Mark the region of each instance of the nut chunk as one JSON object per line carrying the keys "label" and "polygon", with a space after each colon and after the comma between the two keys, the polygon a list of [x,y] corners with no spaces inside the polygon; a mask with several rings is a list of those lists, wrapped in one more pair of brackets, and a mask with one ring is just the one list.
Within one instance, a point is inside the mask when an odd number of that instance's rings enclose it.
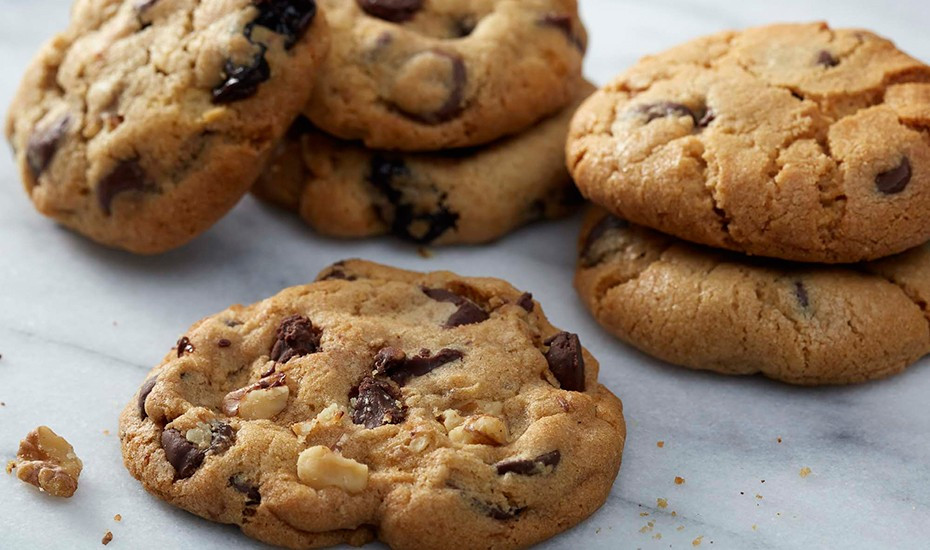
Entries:
{"label": "nut chunk", "polygon": [[64,439],[45,426],[41,426],[31,432],[21,441],[17,456],[18,460],[16,466],[17,477],[23,481],[29,483],[54,496],[70,498],[77,489],[78,481],[83,465],[81,461],[75,454],[71,445]]}
{"label": "nut chunk", "polygon": [[346,458],[324,446],[316,446],[307,449],[299,454],[297,466],[298,478],[304,483],[317,490],[329,487],[335,487],[351,493],[357,493],[362,491],[366,488],[368,479],[368,466],[351,459]]}

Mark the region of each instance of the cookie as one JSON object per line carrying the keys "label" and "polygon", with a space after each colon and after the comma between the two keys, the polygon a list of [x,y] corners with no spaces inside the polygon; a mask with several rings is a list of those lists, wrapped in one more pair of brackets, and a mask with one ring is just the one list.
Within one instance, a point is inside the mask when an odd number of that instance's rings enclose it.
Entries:
{"label": "cookie", "polygon": [[214,521],[239,525],[246,535],[274,544],[295,548],[366,542],[377,537],[395,549],[440,548],[453,539],[459,548],[521,548],[566,530],[594,512],[605,500],[619,468],[625,433],[621,402],[597,381],[598,363],[580,344],[577,336],[552,327],[532,297],[497,279],[460,277],[448,272],[417,274],[362,261],[348,261],[327,268],[316,283],[292,288],[253,306],[235,306],[195,324],[148,378],[121,415],[120,435],[125,465],[149,492],[177,506]]}
{"label": "cookie", "polygon": [[766,26],[701,38],[644,60],[587,100],[573,120],[567,151],[569,168],[583,194],[622,218],[698,243],[764,256],[800,261],[835,263],[875,259],[900,252],[930,240],[930,161],[930,67],[897,50],[891,42],[864,30],[832,30],[823,24]]}
{"label": "cookie", "polygon": [[344,139],[361,140],[370,148],[415,151],[435,150],[484,144],[505,135],[516,133],[569,104],[579,85],[587,33],[578,17],[576,0],[429,0],[320,0],[333,31],[332,48],[320,71],[319,81],[304,113],[322,130]]}
{"label": "cookie", "polygon": [[309,98],[313,75],[326,51],[328,32],[314,0],[80,0],[75,3],[69,28],[46,44],[30,66],[11,107],[6,127],[28,193],[38,211],[98,242],[138,253],[157,253],[182,245],[212,225],[239,200],[257,177],[262,163]]}
{"label": "cookie", "polygon": [[278,146],[268,167],[252,190],[261,198],[298,213],[311,226],[320,233],[343,238],[359,238],[391,233],[420,244],[476,244],[494,240],[529,222],[566,216],[582,201],[564,165],[562,152],[571,117],[577,104],[594,89],[586,84],[574,104],[523,133],[484,147],[427,153],[400,153],[367,149],[359,143],[339,140],[321,132],[304,119],[295,124],[286,140]]}
{"label": "cookie", "polygon": [[890,258],[848,266],[813,265],[750,257],[696,245],[627,222],[600,209],[592,209],[583,228],[575,286],[583,302],[602,326],[613,335],[647,353],[671,363],[733,375],[761,374],[774,379],[801,385],[858,383],[898,373],[930,351],[930,246],[926,245]]}

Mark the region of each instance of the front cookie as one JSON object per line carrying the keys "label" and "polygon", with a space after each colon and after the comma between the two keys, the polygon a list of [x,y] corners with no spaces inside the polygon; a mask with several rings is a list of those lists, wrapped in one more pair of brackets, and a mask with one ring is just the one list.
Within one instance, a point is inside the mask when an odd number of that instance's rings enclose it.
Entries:
{"label": "front cookie", "polygon": [[333,44],[305,113],[321,130],[344,139],[362,140],[370,148],[412,151],[435,150],[484,144],[502,136],[516,133],[569,104],[582,81],[581,68],[587,34],[578,18],[576,0],[487,0],[479,2],[452,0],[320,0],[333,31]]}
{"label": "front cookie", "polygon": [[38,211],[101,243],[139,253],[157,253],[182,245],[212,225],[246,193],[275,142],[282,136],[309,96],[313,75],[329,41],[324,19],[317,11],[315,0],[284,1],[280,0],[82,0],[75,3],[69,28],[44,46],[28,70],[10,110],[5,131],[14,148],[26,189]]}
{"label": "front cookie", "polygon": [[561,217],[571,213],[581,201],[564,165],[562,154],[570,120],[576,106],[594,90],[587,83],[577,95],[575,102],[557,115],[538,124],[524,133],[481,148],[417,154],[369,150],[358,144],[335,139],[301,121],[293,127],[287,139],[278,146],[268,167],[253,189],[258,196],[299,213],[308,224],[321,233],[337,237],[356,238],[392,233],[408,240],[423,244],[476,244],[494,240],[529,222]]}
{"label": "front cookie", "polygon": [[906,250],[930,239],[930,131],[930,67],[897,50],[891,42],[863,30],[832,30],[824,24],[771,26],[708,36],[645,59],[587,101],[574,119],[567,149],[569,167],[583,194],[621,217],[694,242],[758,255],[801,261],[836,263],[875,259]]}
{"label": "front cookie", "polygon": [[120,435],[126,467],[152,494],[208,519],[239,525],[246,534],[270,543],[303,549],[346,542],[358,545],[377,537],[393,548],[439,548],[454,540],[458,548],[519,548],[547,538],[580,522],[604,502],[619,468],[625,433],[621,402],[597,382],[598,364],[579,344],[578,336],[551,327],[532,297],[497,279],[462,278],[447,272],[420,274],[352,260],[326,269],[316,283],[291,289],[249,307],[236,306],[194,325],[148,378],[121,416]]}
{"label": "front cookie", "polygon": [[589,212],[582,235],[575,286],[584,303],[604,328],[627,343],[663,360],[688,367],[736,375],[761,373],[776,380],[805,385],[858,383],[898,373],[930,351],[930,308],[930,247],[924,246],[885,260],[845,267],[817,266],[752,258],[691,244],[621,220],[598,208]]}

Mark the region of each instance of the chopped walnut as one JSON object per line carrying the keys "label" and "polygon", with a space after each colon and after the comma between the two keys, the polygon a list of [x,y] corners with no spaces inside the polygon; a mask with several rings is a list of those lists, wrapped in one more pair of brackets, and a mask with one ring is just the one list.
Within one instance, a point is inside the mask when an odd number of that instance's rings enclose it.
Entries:
{"label": "chopped walnut", "polygon": [[46,426],[41,426],[31,432],[21,441],[18,453],[17,476],[20,480],[29,483],[54,496],[70,498],[77,489],[79,477],[83,466],[81,461],[75,454],[71,445]]}
{"label": "chopped walnut", "polygon": [[289,397],[289,389],[286,383],[286,374],[278,373],[266,377],[254,384],[229,393],[225,397],[223,401],[223,411],[229,416],[238,416],[247,420],[270,419],[277,415],[286,407]]}
{"label": "chopped walnut", "polygon": [[300,453],[297,464],[297,471],[299,480],[315,489],[323,489],[329,487],[335,487],[351,493],[357,493],[362,491],[367,487],[368,475],[368,466],[351,459],[346,458],[324,446],[316,446],[307,449]]}
{"label": "chopped walnut", "polygon": [[462,444],[501,445],[508,443],[509,435],[507,426],[503,420],[494,416],[482,415],[467,417],[462,424],[449,431],[449,438],[454,442]]}

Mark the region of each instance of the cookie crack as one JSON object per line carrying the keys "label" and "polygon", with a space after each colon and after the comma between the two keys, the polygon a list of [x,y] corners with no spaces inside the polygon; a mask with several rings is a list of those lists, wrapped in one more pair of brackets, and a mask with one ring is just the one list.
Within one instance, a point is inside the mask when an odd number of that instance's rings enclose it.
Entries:
{"label": "cookie crack", "polygon": [[[672,241],[663,245],[653,260],[635,272],[619,279],[612,281],[605,286],[598,286],[595,291],[595,297],[594,301],[596,305],[595,317],[599,317],[602,311],[605,306],[604,302],[607,294],[613,290],[637,280],[641,275],[650,269],[654,265],[664,260],[665,253],[675,246],[676,242]],[[623,250],[615,250],[610,253],[603,263],[615,259]]]}

